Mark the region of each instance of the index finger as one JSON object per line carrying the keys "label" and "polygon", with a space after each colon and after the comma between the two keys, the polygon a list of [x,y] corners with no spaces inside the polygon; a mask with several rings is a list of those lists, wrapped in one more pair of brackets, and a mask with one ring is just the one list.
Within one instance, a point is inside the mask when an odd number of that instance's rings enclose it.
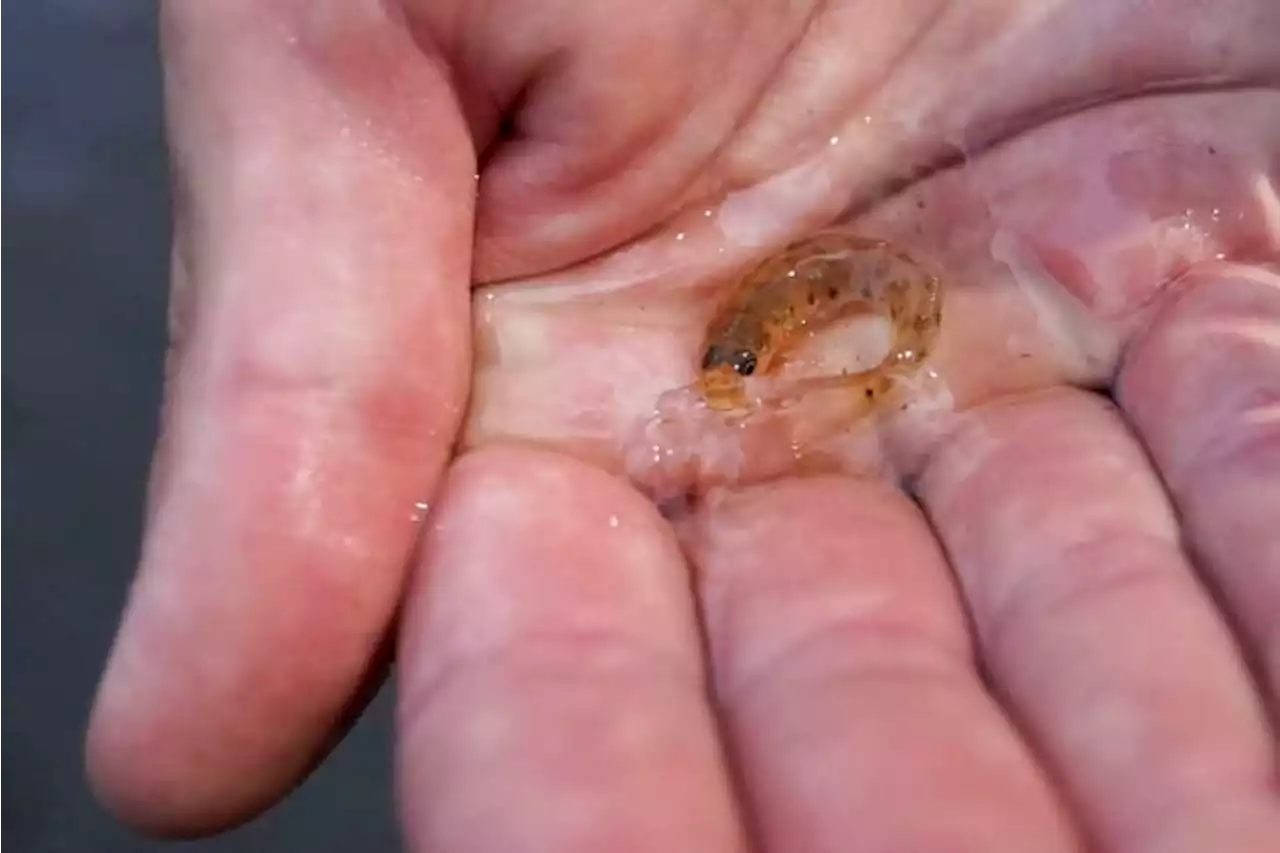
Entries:
{"label": "index finger", "polygon": [[475,155],[441,63],[432,61],[381,4],[286,4],[173,2],[163,10],[166,86],[178,203],[174,270],[175,348],[140,572],[99,693],[88,737],[89,772],[99,794],[121,818],[156,832],[189,834],[217,829],[262,809],[290,787],[321,753],[387,630],[422,511],[442,470],[462,410],[468,374],[468,292]]}

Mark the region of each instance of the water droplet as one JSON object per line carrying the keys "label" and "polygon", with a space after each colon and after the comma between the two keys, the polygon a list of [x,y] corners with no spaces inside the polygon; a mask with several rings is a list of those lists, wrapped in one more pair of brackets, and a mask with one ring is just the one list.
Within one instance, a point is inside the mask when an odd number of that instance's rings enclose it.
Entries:
{"label": "water droplet", "polygon": [[429,509],[429,503],[422,501],[414,502],[414,507],[410,514],[410,520],[415,524],[422,521],[427,514]]}

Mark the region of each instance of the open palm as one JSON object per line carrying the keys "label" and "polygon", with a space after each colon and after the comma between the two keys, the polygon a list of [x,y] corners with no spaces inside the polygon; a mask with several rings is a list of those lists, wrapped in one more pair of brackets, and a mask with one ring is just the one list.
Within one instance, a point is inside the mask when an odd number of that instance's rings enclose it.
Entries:
{"label": "open palm", "polygon": [[[316,4],[182,1],[165,6],[166,71],[175,166],[174,357],[142,566],[89,730],[90,775],[120,816],[157,833],[213,832],[271,805],[323,756],[397,649],[400,809],[412,850],[1280,850],[1274,719],[1280,672],[1280,199],[1279,7],[1267,0],[1232,0],[1199,17],[1191,4],[1047,3],[651,3]],[[944,271],[944,335],[912,393],[876,420],[849,422],[836,400],[727,427],[678,394],[692,379],[713,286],[751,258],[833,220],[904,245]],[[651,499],[689,492],[701,499],[664,516]]]}

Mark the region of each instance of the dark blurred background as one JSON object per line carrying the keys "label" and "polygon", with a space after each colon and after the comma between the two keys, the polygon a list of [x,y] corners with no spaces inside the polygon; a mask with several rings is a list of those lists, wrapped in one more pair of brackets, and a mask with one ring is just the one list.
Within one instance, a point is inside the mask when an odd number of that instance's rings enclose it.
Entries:
{"label": "dark blurred background", "polygon": [[[3,7],[3,246],[3,275],[12,308],[4,323],[3,354],[9,366],[3,373],[4,527],[3,709],[4,837],[15,851],[155,851],[176,846],[140,838],[113,822],[91,798],[82,773],[82,736],[95,684],[110,643],[135,563],[149,450],[155,434],[164,346],[169,226],[154,3],[122,0],[24,0]],[[360,725],[314,777],[269,815],[219,839],[175,845],[197,851],[398,850],[390,787],[390,702],[385,690]]]}

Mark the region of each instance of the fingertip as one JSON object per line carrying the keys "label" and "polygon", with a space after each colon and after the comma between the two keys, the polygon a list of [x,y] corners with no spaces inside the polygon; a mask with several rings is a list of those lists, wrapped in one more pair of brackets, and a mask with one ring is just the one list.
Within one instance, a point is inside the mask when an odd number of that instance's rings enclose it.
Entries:
{"label": "fingertip", "polygon": [[[389,631],[348,702],[330,720],[327,732],[295,745],[280,735],[282,725],[228,732],[202,713],[210,703],[201,701],[187,707],[175,707],[146,682],[151,672],[137,667],[126,643],[117,641],[89,713],[82,746],[83,771],[90,792],[101,807],[122,824],[148,837],[173,840],[193,840],[226,832],[260,816],[296,788],[344,737],[386,681],[393,660],[393,631]],[[128,639],[128,618],[121,636]],[[178,692],[192,692],[189,685]]]}
{"label": "fingertip", "polygon": [[650,503],[623,480],[591,464],[562,454],[496,443],[468,453],[455,463],[432,510],[400,632],[397,710],[399,797],[405,834],[411,849],[490,851],[525,850],[741,850],[736,814],[713,721],[705,699],[700,645],[686,567],[669,527]]}
{"label": "fingertip", "polygon": [[197,781],[176,769],[160,744],[147,744],[147,731],[120,709],[112,695],[114,688],[109,676],[103,682],[93,708],[84,738],[84,771],[90,791],[98,803],[118,821],[142,835],[169,840],[187,840],[210,836],[239,824],[264,811],[274,799],[276,791],[262,788],[261,783],[222,785],[217,774],[202,774]]}
{"label": "fingertip", "polygon": [[660,524],[661,520],[653,506],[623,478],[594,464],[557,451],[511,444],[496,443],[467,453],[454,462],[449,473],[449,483],[454,488],[489,496],[504,495],[510,500],[521,499],[544,509],[548,494],[573,504],[584,501],[599,506],[619,507],[654,524]]}

